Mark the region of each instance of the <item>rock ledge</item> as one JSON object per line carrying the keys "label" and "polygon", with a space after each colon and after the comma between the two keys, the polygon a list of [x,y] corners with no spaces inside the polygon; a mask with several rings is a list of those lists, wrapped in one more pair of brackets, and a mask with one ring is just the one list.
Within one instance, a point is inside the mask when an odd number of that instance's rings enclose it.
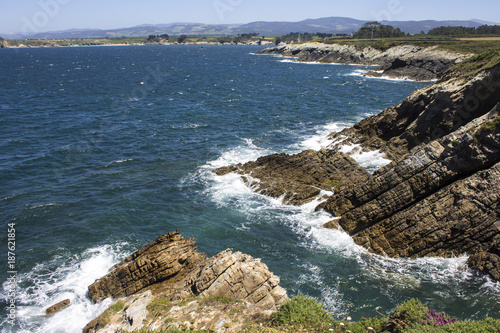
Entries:
{"label": "rock ledge", "polygon": [[236,331],[244,325],[245,319],[250,316],[269,315],[287,299],[286,291],[279,286],[280,279],[271,272],[266,265],[248,255],[228,249],[210,258],[197,251],[195,240],[183,238],[178,231],[163,235],[113,267],[107,275],[95,281],[89,288],[89,296],[94,302],[110,297],[118,300],[113,306],[100,316],[87,324],[83,332],[102,333],[120,331],[132,331],[139,328],[150,329],[163,329],[174,328],[220,331]]}

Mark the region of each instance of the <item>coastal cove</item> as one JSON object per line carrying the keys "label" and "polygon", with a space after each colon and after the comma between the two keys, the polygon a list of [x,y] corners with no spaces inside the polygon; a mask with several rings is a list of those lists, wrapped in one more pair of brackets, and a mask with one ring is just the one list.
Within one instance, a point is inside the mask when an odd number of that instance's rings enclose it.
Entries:
{"label": "coastal cove", "polygon": [[[111,266],[167,231],[180,230],[185,237],[195,237],[199,250],[211,257],[228,247],[261,259],[281,280],[280,285],[292,296],[300,293],[315,297],[331,312],[357,318],[373,316],[377,311],[385,313],[409,298],[417,297],[433,308],[461,318],[480,319],[500,313],[500,286],[488,277],[465,268],[466,257],[448,258],[393,259],[369,253],[343,232],[321,228],[331,217],[328,213],[315,211],[318,201],[299,206],[288,206],[275,199],[252,192],[236,174],[217,176],[211,172],[219,167],[252,161],[262,156],[277,153],[295,154],[307,149],[319,150],[331,143],[327,134],[339,131],[402,101],[415,90],[426,87],[430,83],[361,77],[358,72],[372,67],[360,65],[311,64],[283,62],[277,57],[254,55],[263,47],[257,46],[168,45],[150,46],[20,49],[0,49],[0,129],[2,157],[0,165],[2,224],[17,223],[18,325],[19,332],[78,332],[110,304],[92,304],[86,295],[87,287],[105,274]],[[389,162],[381,153],[360,153],[355,159],[371,173]],[[67,309],[49,318],[42,317],[46,307],[68,298],[72,303]],[[1,297],[6,300],[7,286],[4,282]]]}

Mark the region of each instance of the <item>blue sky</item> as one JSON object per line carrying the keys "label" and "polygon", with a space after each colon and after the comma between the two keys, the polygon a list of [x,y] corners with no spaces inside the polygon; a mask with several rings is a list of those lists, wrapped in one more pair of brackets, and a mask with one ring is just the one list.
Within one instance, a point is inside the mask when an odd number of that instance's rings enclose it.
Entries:
{"label": "blue sky", "polygon": [[496,0],[362,0],[355,1],[315,0],[200,0],[85,0],[0,0],[0,33],[13,33],[36,27],[38,31],[50,31],[74,28],[90,28],[107,29],[128,27],[143,24],[152,24],[178,22],[217,23],[225,24],[238,23],[246,23],[254,21],[297,21],[309,18],[316,18],[334,16],[342,16],[365,20],[424,20],[428,19],[439,20],[458,20],[477,19],[500,23],[500,1]]}

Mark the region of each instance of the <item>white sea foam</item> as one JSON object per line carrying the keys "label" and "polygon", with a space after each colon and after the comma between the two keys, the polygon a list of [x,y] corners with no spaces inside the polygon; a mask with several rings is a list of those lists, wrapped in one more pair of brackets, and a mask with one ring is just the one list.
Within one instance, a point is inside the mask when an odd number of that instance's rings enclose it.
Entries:
{"label": "white sea foam", "polygon": [[[94,304],[86,297],[88,286],[107,273],[108,269],[121,258],[126,255],[121,250],[127,243],[123,243],[112,246],[108,245],[90,249],[78,256],[67,257],[59,256],[46,263],[36,265],[30,272],[18,275],[18,288],[17,295],[18,309],[14,331],[25,333],[72,333],[81,332],[84,326],[101,313],[110,305],[112,301],[108,300]],[[50,317],[45,317],[45,309],[65,299],[70,299],[71,303],[69,307]],[[5,299],[6,291],[6,284],[4,284],[1,297]],[[4,321],[1,325],[7,329],[8,323]]]}
{"label": "white sea foam", "polygon": [[[377,76],[373,76],[367,75],[370,70],[362,69],[357,69],[350,73],[344,75],[349,76],[356,76],[363,77],[369,79],[381,80],[394,81],[410,81],[419,82],[418,80],[410,79],[412,78],[401,76],[403,77],[393,77],[385,75]],[[379,74],[383,73],[383,71],[379,71],[375,70],[376,71],[371,71]],[[425,82],[436,82],[437,80],[433,79],[435,80],[428,80]]]}
{"label": "white sea foam", "polygon": [[[351,63],[341,63],[329,62],[309,61],[300,61],[296,59],[298,58],[292,57],[285,57],[277,55],[275,56],[280,58],[282,59],[278,62],[289,63],[305,64],[316,65],[323,65],[344,66],[361,66],[365,68],[368,67],[380,67],[377,65],[366,65]],[[364,69],[363,69],[363,71],[368,71]]]}
{"label": "white sea foam", "polygon": [[179,126],[171,126],[172,129],[193,129],[202,127],[206,127],[209,125],[205,124],[198,124],[189,123]]}
{"label": "white sea foam", "polygon": [[316,133],[305,138],[293,147],[300,151],[308,149],[319,150],[328,147],[333,141],[327,136],[332,133],[338,132],[345,128],[352,126],[352,124],[340,122],[336,122],[328,124],[319,126],[316,129]]}
{"label": "white sea foam", "polygon": [[241,145],[234,148],[231,148],[224,152],[222,154],[218,159],[213,161],[209,161],[205,167],[209,169],[213,169],[229,165],[241,163],[245,163],[256,159],[261,156],[274,153],[269,150],[261,148],[255,145],[251,139],[243,139]]}
{"label": "white sea foam", "polygon": [[373,151],[363,151],[359,144],[345,144],[340,147],[340,151],[349,155],[361,166],[367,170],[372,172],[386,165],[392,161],[387,159],[384,154],[377,150]]}
{"label": "white sea foam", "polygon": [[[466,268],[467,257],[449,258],[394,259],[369,253],[366,249],[354,243],[353,239],[346,233],[335,229],[327,229],[322,226],[334,218],[325,212],[314,210],[323,199],[319,198],[312,202],[299,206],[291,206],[283,204],[281,198],[271,198],[254,192],[246,186],[238,174],[228,174],[224,176],[217,176],[209,171],[217,167],[253,160],[269,152],[255,146],[251,140],[246,140],[240,146],[224,152],[218,159],[207,163],[202,169],[206,187],[205,192],[219,207],[238,210],[248,217],[248,222],[233,226],[240,231],[247,231],[252,228],[252,220],[262,221],[269,219],[269,223],[274,223],[278,220],[303,238],[301,246],[310,250],[326,251],[340,257],[345,261],[350,262],[360,269],[360,278],[375,283],[382,281],[396,290],[410,290],[421,291],[423,284],[456,285],[465,281],[470,281],[484,289],[484,293],[500,294],[500,284],[492,282],[486,277],[475,278],[473,273]],[[349,307],[346,300],[339,287],[332,283],[331,273],[309,263],[304,264],[310,273],[299,276],[298,285],[312,283],[320,288],[322,301],[328,309],[339,314],[345,314]],[[358,154],[360,159],[365,156],[367,160],[382,159],[381,155],[372,152],[371,155],[366,153]],[[460,288],[448,290],[446,296],[460,298]],[[325,196],[333,194],[325,192]],[[328,285],[322,281],[330,281]]]}

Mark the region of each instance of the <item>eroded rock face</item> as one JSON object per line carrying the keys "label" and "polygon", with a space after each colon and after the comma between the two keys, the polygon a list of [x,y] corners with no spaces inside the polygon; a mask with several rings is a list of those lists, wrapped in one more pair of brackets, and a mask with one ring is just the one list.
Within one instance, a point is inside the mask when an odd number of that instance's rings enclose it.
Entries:
{"label": "eroded rock face", "polygon": [[350,234],[357,243],[377,253],[397,257],[446,256],[467,253],[472,254],[470,265],[497,278],[499,274],[500,212],[500,131],[499,104],[489,112],[439,140],[420,146],[404,158],[381,169],[367,182],[355,185],[331,197],[321,207],[336,216],[340,216],[339,225]]}
{"label": "eroded rock face", "polygon": [[[311,185],[320,190],[338,167],[342,176],[334,179],[333,183],[345,180],[318,209],[325,209],[338,219],[325,224],[324,228],[337,228],[350,234],[356,242],[373,252],[394,257],[444,256],[470,254],[469,265],[498,279],[500,275],[500,215],[499,210],[500,194],[500,63],[471,75],[447,75],[443,80],[413,93],[400,105],[388,108],[378,115],[363,120],[351,128],[329,135],[333,142],[327,149],[316,152],[307,151],[296,155],[273,155],[261,158],[255,162],[218,169],[215,173],[235,172],[245,175],[247,184],[258,192],[276,197],[283,196],[292,204],[295,198],[289,194]],[[346,145],[356,145],[364,150],[380,150],[394,161],[368,177],[356,172],[349,178],[350,163],[339,163],[343,157],[334,153]],[[302,46],[279,49],[285,53],[289,51],[296,56],[306,51],[318,60],[327,52]],[[305,190],[303,197],[314,197]],[[261,181],[252,181],[253,176]]]}
{"label": "eroded rock face", "polygon": [[[280,279],[271,272],[266,265],[248,255],[228,250],[222,252],[211,258],[207,258],[204,254],[197,252],[194,240],[183,238],[178,231],[165,234],[113,267],[110,273],[89,286],[89,297],[95,301],[109,297],[120,298],[124,307],[113,313],[109,311],[87,325],[84,332],[114,332],[118,330],[132,331],[138,328],[158,329],[171,327],[200,329],[225,330],[227,325],[244,325],[244,318],[230,318],[228,312],[238,313],[242,316],[276,312],[278,306],[287,299],[286,291],[279,286]],[[157,318],[155,311],[168,317]],[[204,306],[206,302],[210,303],[211,307]],[[172,319],[165,323],[165,318]]]}
{"label": "eroded rock face", "polygon": [[[417,147],[439,139],[457,130],[461,127],[489,112],[499,102],[500,90],[500,64],[470,79],[450,79],[436,83],[413,93],[404,100],[400,105],[388,108],[379,114],[361,121],[352,127],[331,135],[332,140],[341,145],[347,143],[359,144],[366,148],[382,150],[391,160],[397,160]],[[336,149],[335,145],[329,148]]]}
{"label": "eroded rock face", "polygon": [[259,52],[261,54],[273,54],[291,57],[295,57],[298,61],[307,62],[337,63],[346,64],[380,65],[382,70],[367,72],[366,76],[380,76],[396,78],[407,78],[420,81],[426,81],[438,79],[449,69],[456,64],[466,59],[468,55],[455,54],[450,52],[438,50],[436,46],[426,48],[409,45],[396,46],[383,51],[378,50],[371,47],[367,47],[361,50],[349,45],[337,45],[339,44],[328,45],[316,43],[306,43],[298,45],[290,45],[268,48]]}
{"label": "eroded rock face", "polygon": [[213,171],[218,175],[222,175],[232,172],[241,174],[244,182],[256,192],[275,198],[283,198],[283,204],[300,205],[311,201],[319,197],[323,191],[329,191],[343,187],[353,181],[365,181],[371,176],[366,170],[358,165],[352,158],[345,154],[331,150],[307,150],[296,155],[280,154],[265,156],[251,162],[220,168]]}
{"label": "eroded rock face", "polygon": [[205,261],[205,255],[201,253],[197,252],[195,240],[191,239],[185,239],[178,231],[168,233],[160,237],[152,243],[142,248],[112,268],[110,273],[89,286],[89,297],[94,301],[104,299],[109,297],[116,298],[128,296],[154,284],[167,280],[171,280],[180,272],[195,268]]}

